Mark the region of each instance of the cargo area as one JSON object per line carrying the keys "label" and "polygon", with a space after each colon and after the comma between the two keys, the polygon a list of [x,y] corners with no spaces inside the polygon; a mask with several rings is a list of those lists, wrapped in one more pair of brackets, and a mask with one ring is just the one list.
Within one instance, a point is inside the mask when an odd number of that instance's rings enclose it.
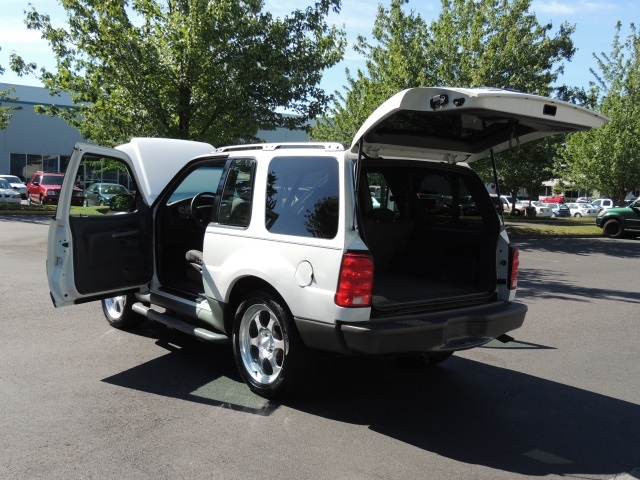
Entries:
{"label": "cargo area", "polygon": [[435,164],[430,166],[407,161],[377,161],[364,162],[361,180],[367,184],[361,191],[362,234],[374,259],[375,269],[373,293],[373,306],[376,311],[418,306],[434,308],[443,305],[490,298],[495,290],[495,252],[500,220],[485,187],[473,171],[466,167]]}

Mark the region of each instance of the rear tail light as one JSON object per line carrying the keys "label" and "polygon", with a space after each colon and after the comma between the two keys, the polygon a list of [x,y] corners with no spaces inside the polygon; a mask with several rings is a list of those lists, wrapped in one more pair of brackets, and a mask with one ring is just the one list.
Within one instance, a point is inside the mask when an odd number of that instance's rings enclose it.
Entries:
{"label": "rear tail light", "polygon": [[509,279],[508,286],[509,290],[516,290],[518,281],[519,259],[519,251],[511,246],[510,251],[510,266]]}
{"label": "rear tail light", "polygon": [[335,299],[336,305],[343,307],[370,307],[372,299],[373,273],[374,266],[371,256],[364,254],[352,254],[348,253],[343,256]]}

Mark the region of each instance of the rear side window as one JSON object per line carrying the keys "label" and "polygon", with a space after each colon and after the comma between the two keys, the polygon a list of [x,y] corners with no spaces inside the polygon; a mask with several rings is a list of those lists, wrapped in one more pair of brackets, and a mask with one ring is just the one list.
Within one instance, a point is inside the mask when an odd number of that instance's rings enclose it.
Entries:
{"label": "rear side window", "polygon": [[477,197],[481,194],[486,195],[484,191],[480,192],[467,184],[470,179],[455,173],[443,172],[421,172],[417,170],[412,175],[411,183],[419,205],[423,215],[433,224],[464,225],[479,225],[483,223],[484,210],[481,206],[485,203]]}
{"label": "rear side window", "polygon": [[332,157],[274,157],[270,163],[267,184],[265,225],[270,233],[316,238],[331,239],[337,235],[339,220],[339,179],[337,159]]}
{"label": "rear side window", "polygon": [[220,202],[220,207],[218,220],[220,224],[227,225],[245,227],[249,225],[251,217],[255,166],[255,160],[247,158],[234,159],[228,170],[226,179]]}

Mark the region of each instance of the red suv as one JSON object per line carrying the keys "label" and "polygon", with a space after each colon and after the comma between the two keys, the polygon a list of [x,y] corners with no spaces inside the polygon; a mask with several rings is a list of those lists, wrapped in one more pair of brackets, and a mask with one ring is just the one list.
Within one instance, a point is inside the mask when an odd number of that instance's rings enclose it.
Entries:
{"label": "red suv", "polygon": [[[37,171],[27,183],[27,196],[29,203],[36,202],[42,204],[50,204],[57,205],[61,187],[64,177],[64,173],[53,173]],[[80,188],[74,187],[73,195],[71,204],[77,206],[82,206],[84,202],[83,192]]]}

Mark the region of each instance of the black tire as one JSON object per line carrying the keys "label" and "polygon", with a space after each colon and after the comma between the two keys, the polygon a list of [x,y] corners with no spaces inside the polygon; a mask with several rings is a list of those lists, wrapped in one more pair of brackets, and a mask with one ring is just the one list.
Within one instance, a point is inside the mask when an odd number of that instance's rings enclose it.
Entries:
{"label": "black tire", "polygon": [[574,216],[574,217],[579,218],[583,216],[579,213],[575,213]]}
{"label": "black tire", "polygon": [[103,312],[109,324],[113,327],[122,330],[130,330],[135,328],[144,322],[145,318],[132,310],[132,306],[136,299],[134,295],[123,295],[101,300]]}
{"label": "black tire", "polygon": [[254,393],[266,398],[272,399],[301,389],[308,374],[311,364],[311,353],[304,344],[297,330],[291,314],[281,300],[267,291],[256,291],[247,295],[240,304],[235,315],[233,334],[233,349],[237,367],[244,381]]}
{"label": "black tire", "polygon": [[605,236],[612,238],[620,238],[624,235],[624,230],[621,223],[617,220],[613,219],[607,221],[603,226],[603,232]]}
{"label": "black tire", "polygon": [[433,353],[435,354],[422,353],[399,355],[395,357],[400,366],[408,368],[415,368],[427,366],[433,366],[442,363],[451,357],[454,352],[446,352],[442,353]]}
{"label": "black tire", "polygon": [[555,218],[557,218],[557,214],[556,213],[552,213],[552,217]]}

